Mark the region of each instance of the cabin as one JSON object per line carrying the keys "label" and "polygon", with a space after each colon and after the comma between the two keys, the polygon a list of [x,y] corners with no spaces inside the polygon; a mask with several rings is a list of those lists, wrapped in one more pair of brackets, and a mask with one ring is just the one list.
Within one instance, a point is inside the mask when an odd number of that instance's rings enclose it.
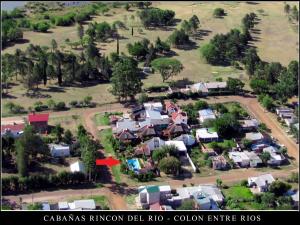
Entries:
{"label": "cabin", "polygon": [[48,125],[49,115],[48,113],[44,114],[37,114],[33,113],[28,115],[28,119],[29,125],[33,126],[34,130],[40,133],[47,133],[48,129]]}

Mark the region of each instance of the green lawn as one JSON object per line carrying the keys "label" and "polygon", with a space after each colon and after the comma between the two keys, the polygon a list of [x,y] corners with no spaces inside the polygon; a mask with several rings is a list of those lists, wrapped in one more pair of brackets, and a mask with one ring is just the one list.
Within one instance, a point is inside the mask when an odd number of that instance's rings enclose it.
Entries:
{"label": "green lawn", "polygon": [[234,185],[236,186],[232,186],[227,189],[223,189],[223,194],[224,192],[225,197],[229,198],[229,197],[233,199],[237,199],[252,200],[253,196],[253,195],[249,188],[248,187],[244,187],[239,185]]}
{"label": "green lawn", "polygon": [[94,121],[97,126],[104,125],[109,125],[109,117],[106,113],[106,115],[100,114],[96,114],[94,118]]}
{"label": "green lawn", "polygon": [[[100,141],[104,148],[106,155],[116,156],[115,155],[115,153],[112,147],[110,141],[109,143],[109,138],[112,134],[112,130],[110,129],[107,129],[103,130],[99,133]],[[113,167],[112,168],[112,173],[114,177],[116,182],[119,183],[121,182],[121,176],[120,165],[118,165]]]}

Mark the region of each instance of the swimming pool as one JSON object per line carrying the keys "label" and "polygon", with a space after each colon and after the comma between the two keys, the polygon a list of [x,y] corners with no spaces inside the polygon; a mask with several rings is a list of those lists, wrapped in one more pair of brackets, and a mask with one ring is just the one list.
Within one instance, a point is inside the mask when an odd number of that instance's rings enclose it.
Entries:
{"label": "swimming pool", "polygon": [[137,170],[141,169],[140,164],[137,158],[132,158],[134,159],[128,159],[127,162],[130,169],[134,171],[139,171]]}

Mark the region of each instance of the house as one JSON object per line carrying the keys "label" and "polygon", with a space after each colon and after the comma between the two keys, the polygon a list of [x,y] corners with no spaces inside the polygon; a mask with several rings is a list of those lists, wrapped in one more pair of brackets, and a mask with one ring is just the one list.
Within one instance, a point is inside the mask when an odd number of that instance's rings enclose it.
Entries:
{"label": "house", "polygon": [[96,209],[96,205],[94,200],[92,199],[88,199],[84,200],[76,200],[72,202],[68,203],[69,202],[59,202],[58,205],[58,209],[61,210],[94,210]]}
{"label": "house", "polygon": [[276,113],[279,117],[281,114],[288,113],[293,113],[293,110],[289,108],[276,108]]}
{"label": "house", "polygon": [[134,107],[131,109],[130,118],[133,120],[145,119],[146,115],[145,108],[143,105],[139,105],[139,106]]}
{"label": "house", "polygon": [[209,82],[204,84],[208,91],[220,90],[228,88],[227,87],[227,82]]}
{"label": "house", "polygon": [[171,114],[171,118],[173,122],[173,123],[177,124],[181,124],[182,123],[187,124],[188,120],[188,118],[187,113],[180,110],[181,111],[174,112]]}
{"label": "house", "polygon": [[211,157],[212,163],[212,168],[216,170],[221,170],[226,169],[228,165],[226,160],[224,156],[220,155],[219,156],[215,156]]}
{"label": "house", "polygon": [[74,173],[75,172],[80,172],[85,173],[85,169],[84,165],[82,161],[77,161],[73,163],[70,165],[70,171]]}
{"label": "house", "polygon": [[251,120],[246,120],[240,121],[242,131],[253,131],[257,129],[259,124],[259,122],[255,119],[249,119]]}
{"label": "house", "polygon": [[179,141],[183,141],[186,146],[193,146],[196,142],[195,138],[192,135],[188,134],[183,134],[173,139],[174,140]]}
{"label": "house", "polygon": [[135,134],[128,129],[126,129],[124,130],[114,136],[122,142],[129,142],[133,141],[137,138]]}
{"label": "house", "polygon": [[269,146],[269,144],[263,143],[259,143],[257,144],[253,144],[250,146],[251,150],[255,152],[256,153],[260,153],[264,150],[263,149]]}
{"label": "house", "polygon": [[4,136],[10,136],[14,138],[17,138],[23,134],[23,131],[25,127],[25,123],[19,124],[14,123],[14,124],[1,125],[1,137]]}
{"label": "house", "polygon": [[244,151],[245,154],[249,157],[250,163],[250,165],[249,163],[250,167],[257,167],[261,165],[262,163],[262,161],[260,157],[254,152],[253,151],[249,152],[250,151]]}
{"label": "house", "polygon": [[[125,118],[122,118],[116,122],[116,126],[113,129],[113,133],[118,133],[122,132],[122,131],[127,129],[131,131],[132,132],[136,132],[141,128],[140,123],[140,122]],[[148,125],[150,125],[150,120],[149,123]],[[146,123],[145,125],[147,125]]]}
{"label": "house", "polygon": [[255,177],[249,177],[248,179],[248,183],[249,187],[254,187],[255,190],[259,192],[264,192],[268,191],[269,185],[275,181],[275,180],[271,174],[266,174]]}
{"label": "house", "polygon": [[200,93],[205,96],[208,95],[208,90],[204,83],[202,82],[198,82],[200,83],[196,83],[191,85],[187,85],[186,88],[190,90],[193,93]]}
{"label": "house", "polygon": [[50,152],[53,158],[54,157],[66,157],[70,156],[70,147],[69,145],[61,144],[49,144]]}
{"label": "house", "polygon": [[233,152],[229,152],[228,154],[229,158],[233,160],[234,163],[240,167],[248,167],[250,164],[250,160],[248,156],[245,152],[239,152],[235,151]]}
{"label": "house", "polygon": [[40,133],[43,133],[47,132],[48,128],[48,126],[49,114],[37,114],[33,113],[28,115],[28,121],[31,126],[33,126],[33,127],[36,131]]}
{"label": "house", "polygon": [[150,155],[152,151],[156,149],[161,147],[161,146],[165,145],[165,141],[158,137],[154,137],[149,140],[143,143],[138,147],[137,148],[135,152],[136,155],[144,154],[148,156]]}
{"label": "house", "polygon": [[294,115],[293,117],[284,119],[285,124],[289,127],[291,127],[297,120],[297,119]]}
{"label": "house", "polygon": [[150,120],[150,124],[153,124],[154,126],[163,127],[163,128],[167,126],[170,122],[170,119],[168,115],[162,115],[159,111],[153,110],[146,110],[146,119]]}
{"label": "house", "polygon": [[145,109],[148,110],[154,110],[160,112],[164,111],[163,110],[163,106],[161,102],[148,102],[143,104]]}
{"label": "house", "polygon": [[280,113],[279,116],[280,118],[285,119],[291,119],[295,117],[294,113]]}
{"label": "house", "polygon": [[282,154],[278,153],[278,149],[272,146],[270,146],[265,148],[264,147],[263,152],[268,152],[270,155],[270,159],[266,162],[271,166],[277,166],[281,165],[285,161],[285,157]]}
{"label": "house", "polygon": [[199,119],[200,123],[204,123],[205,121],[210,120],[216,119],[216,117],[214,113],[211,109],[205,109],[198,111],[199,115]]}
{"label": "house", "polygon": [[197,192],[194,192],[192,196],[193,196],[193,198],[196,202],[196,208],[200,210],[207,210],[211,209],[211,201],[208,195],[200,191],[195,191]]}
{"label": "house", "polygon": [[179,109],[175,104],[175,103],[168,101],[166,102],[165,103],[165,109],[168,114],[169,115],[170,115],[175,112],[179,110]]}
{"label": "house", "polygon": [[158,186],[156,185],[153,185],[149,186],[141,186],[138,188],[139,196],[139,201],[141,204],[143,208],[147,208],[152,204],[159,203],[160,201],[160,190]]}
{"label": "house", "polygon": [[189,128],[187,124],[182,124],[184,123],[179,124],[171,123],[173,124],[169,124],[167,128],[164,130],[163,131],[163,136],[170,138],[172,137],[176,137],[182,134],[190,133],[189,132]]}
{"label": "house", "polygon": [[160,201],[164,201],[169,198],[169,197],[171,193],[171,187],[168,185],[163,185],[159,186],[160,197]]}
{"label": "house", "polygon": [[247,132],[245,137],[248,141],[249,140],[253,143],[260,143],[264,141],[265,139],[264,135],[259,132],[249,132],[248,134]]}
{"label": "house", "polygon": [[148,139],[152,137],[158,136],[157,135],[158,133],[155,128],[154,125],[150,124],[152,125],[147,125],[143,127],[138,130],[137,135],[141,140]]}
{"label": "house", "polygon": [[185,155],[187,151],[187,149],[183,141],[178,141],[170,140],[172,141],[167,141],[166,140],[165,145],[170,146],[175,146],[179,152],[180,153],[184,154]]}
{"label": "house", "polygon": [[217,132],[216,132],[209,128],[200,128],[202,129],[197,129],[196,132],[196,137],[199,142],[207,142],[218,141],[219,138]]}

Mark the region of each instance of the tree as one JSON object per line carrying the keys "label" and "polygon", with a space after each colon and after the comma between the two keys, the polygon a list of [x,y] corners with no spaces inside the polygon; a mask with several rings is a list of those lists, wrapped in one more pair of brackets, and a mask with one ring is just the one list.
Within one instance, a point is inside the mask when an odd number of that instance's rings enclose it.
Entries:
{"label": "tree", "polygon": [[55,63],[56,68],[56,72],[55,70],[57,77],[59,86],[63,85],[62,84],[62,66],[64,58],[64,55],[58,50],[56,50],[53,56],[53,59]]}
{"label": "tree", "polygon": [[297,22],[299,19],[299,13],[296,5],[295,4],[292,8],[291,15],[292,13],[292,18],[296,20]]}
{"label": "tree", "polygon": [[262,100],[262,104],[264,108],[265,107],[268,111],[269,110],[273,109],[274,106],[272,97],[268,96],[270,95],[265,95]]}
{"label": "tree", "polygon": [[225,10],[222,8],[216,8],[215,10],[214,8],[213,15],[213,16],[219,18],[225,16]]}
{"label": "tree", "polygon": [[266,166],[267,163],[269,159],[270,161],[271,156],[269,152],[262,152],[260,156],[260,157],[262,161]]}
{"label": "tree", "polygon": [[214,128],[218,134],[222,137],[231,137],[237,130],[239,126],[239,123],[235,117],[235,116],[230,113],[226,113],[222,115],[214,121]]}
{"label": "tree", "polygon": [[189,44],[190,42],[188,34],[187,35],[183,29],[178,30],[176,29],[168,38],[168,42],[173,46],[176,48],[180,46]]}
{"label": "tree", "polygon": [[287,183],[277,180],[273,182],[270,185],[269,190],[270,192],[275,194],[275,196],[281,196],[287,192],[287,191],[291,189],[291,185]]}
{"label": "tree", "polygon": [[263,193],[261,196],[261,202],[264,206],[264,208],[273,208],[275,205],[275,199],[276,199],[274,194],[269,192],[265,192],[267,193]]}
{"label": "tree", "polygon": [[196,33],[196,32],[200,25],[200,21],[198,17],[195,15],[193,15],[189,20],[190,26],[191,24],[192,32],[195,33]]}
{"label": "tree", "polygon": [[221,179],[217,178],[216,181],[216,183],[217,187],[221,187],[223,182]]}
{"label": "tree", "polygon": [[79,39],[80,39],[80,42],[83,48],[83,43],[84,29],[83,25],[80,23],[79,23],[77,27],[77,31]]}
{"label": "tree", "polygon": [[57,141],[57,142],[61,142],[62,138],[62,134],[64,133],[64,128],[62,128],[60,124],[59,124],[55,125],[55,127],[51,130],[51,134],[54,135]]}
{"label": "tree", "polygon": [[89,106],[93,98],[91,97],[93,96],[88,96],[84,97],[84,100],[83,101],[86,106]]}
{"label": "tree", "polygon": [[148,50],[148,45],[145,45],[141,42],[136,42],[133,44],[129,43],[128,45],[127,43],[127,48],[130,55],[134,56],[135,58],[139,60],[139,59],[143,59],[147,55],[149,48]]}
{"label": "tree", "polygon": [[153,68],[159,71],[162,77],[163,81],[164,82],[173,76],[174,76],[178,74],[182,71],[183,67],[183,66],[180,61],[179,61],[176,59],[163,58],[159,58],[152,61],[151,64]]}
{"label": "tree", "polygon": [[170,50],[170,45],[166,42],[161,41],[160,37],[157,37],[156,41],[155,42],[155,48],[157,52],[162,53],[169,52]]}
{"label": "tree", "polygon": [[196,101],[193,108],[195,108],[193,109],[197,111],[208,108],[208,103],[207,102],[202,100],[197,100],[199,101]]}
{"label": "tree", "polygon": [[111,79],[112,87],[111,91],[113,95],[117,96],[118,99],[126,99],[127,101],[127,97],[133,98],[137,94],[142,91],[141,90],[142,84],[141,79],[138,74],[136,61],[129,57],[123,56],[113,67],[113,71]]}
{"label": "tree", "polygon": [[55,39],[52,39],[51,42],[52,51],[53,53],[56,49],[57,51],[57,43]]}
{"label": "tree", "polygon": [[269,86],[267,81],[262,79],[258,79],[254,78],[255,79],[251,79],[250,83],[250,87],[252,88],[254,92],[258,94],[267,93],[269,88],[267,87]]}
{"label": "tree", "polygon": [[65,143],[70,145],[71,144],[72,144],[73,139],[73,135],[71,131],[68,129],[64,132],[64,136],[63,140]]}
{"label": "tree", "polygon": [[49,99],[48,101],[47,99],[47,106],[50,107],[48,108],[53,110],[54,109],[56,104],[54,100],[53,99]]}
{"label": "tree", "polygon": [[209,63],[213,65],[217,64],[219,63],[218,52],[217,48],[213,44],[209,43],[208,44],[204,44],[200,49],[200,51],[202,55],[206,60]]}
{"label": "tree", "polygon": [[128,3],[126,3],[124,7],[126,10],[127,11],[129,11],[130,7],[130,4]]}
{"label": "tree", "polygon": [[90,182],[91,180],[93,172],[94,174],[96,163],[95,164],[96,159],[96,153],[97,147],[93,141],[89,139],[89,137],[85,135],[80,137],[80,138],[81,158],[83,159],[83,163],[85,167],[85,169],[88,175],[89,179]]}
{"label": "tree", "polygon": [[14,69],[13,64],[11,63],[13,60],[13,56],[7,53],[5,53],[2,58],[1,76],[1,81],[4,86],[6,89],[6,94],[8,91],[8,82],[12,77]]}
{"label": "tree", "polygon": [[143,94],[142,92],[138,99],[139,104],[142,104],[148,101],[149,97],[144,91]]}
{"label": "tree", "polygon": [[187,199],[189,200],[184,200],[181,205],[176,209],[178,210],[194,210],[195,208],[195,203],[193,199]]}
{"label": "tree", "polygon": [[241,81],[238,79],[233,78],[229,77],[227,81],[227,86],[228,90],[234,93],[240,93],[238,92],[242,91],[243,88],[245,84]]}
{"label": "tree", "polygon": [[291,13],[290,12],[290,5],[285,3],[284,6],[284,12],[287,14]]}
{"label": "tree", "polygon": [[191,34],[193,27],[192,29],[191,23],[190,23],[186,20],[184,20],[181,25],[181,29],[183,29],[185,33],[190,34]]}
{"label": "tree", "polygon": [[25,148],[24,144],[20,141],[17,141],[16,144],[17,159],[16,160],[18,171],[19,176],[23,177],[28,175],[28,155]]}
{"label": "tree", "polygon": [[171,174],[175,175],[179,173],[181,165],[179,160],[176,158],[172,156],[171,156],[163,158],[159,162],[159,169],[166,173],[167,174]]}
{"label": "tree", "polygon": [[256,65],[261,61],[258,55],[257,56],[257,52],[254,48],[250,47],[252,48],[247,49],[245,53],[245,55],[243,59],[243,63],[245,64],[245,69],[246,67],[247,72],[249,75],[253,75],[255,70]]}
{"label": "tree", "polygon": [[77,137],[79,138],[83,136],[86,136],[87,132],[83,125],[81,124],[80,124],[77,129]]}

